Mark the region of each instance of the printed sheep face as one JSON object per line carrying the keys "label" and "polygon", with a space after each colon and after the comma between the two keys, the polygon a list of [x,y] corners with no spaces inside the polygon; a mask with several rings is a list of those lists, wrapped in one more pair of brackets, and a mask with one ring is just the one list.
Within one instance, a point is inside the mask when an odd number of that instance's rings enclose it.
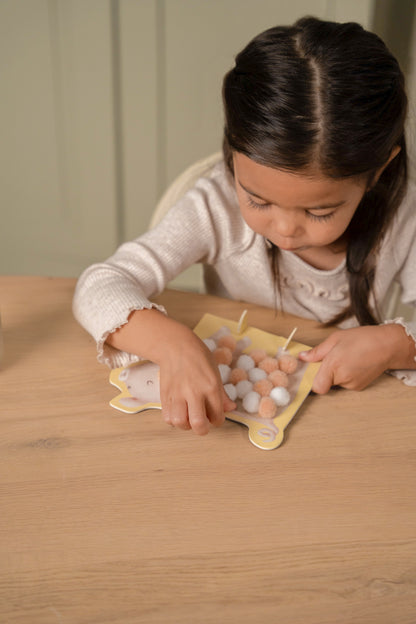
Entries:
{"label": "printed sheep face", "polygon": [[118,373],[112,382],[121,390],[127,391],[128,396],[119,395],[118,399],[119,407],[134,408],[137,410],[149,404],[160,404],[160,393],[159,366],[151,362],[146,361],[137,365],[122,369]]}

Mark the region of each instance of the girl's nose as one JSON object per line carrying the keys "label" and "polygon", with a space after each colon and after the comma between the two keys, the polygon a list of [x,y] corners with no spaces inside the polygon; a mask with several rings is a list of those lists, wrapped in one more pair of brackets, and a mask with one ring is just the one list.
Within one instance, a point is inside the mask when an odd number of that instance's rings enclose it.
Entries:
{"label": "girl's nose", "polygon": [[298,224],[295,217],[293,215],[280,213],[279,215],[276,215],[275,227],[280,236],[288,238],[294,237],[298,232]]}

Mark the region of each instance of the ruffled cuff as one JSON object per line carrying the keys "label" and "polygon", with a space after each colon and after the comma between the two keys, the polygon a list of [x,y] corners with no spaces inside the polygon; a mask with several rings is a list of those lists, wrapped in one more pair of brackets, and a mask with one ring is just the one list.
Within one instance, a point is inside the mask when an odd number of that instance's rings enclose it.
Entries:
{"label": "ruffled cuff", "polygon": [[133,311],[144,309],[156,309],[167,315],[166,309],[162,306],[157,304],[152,303],[149,305],[129,308],[126,312],[125,317],[116,325],[109,330],[105,332],[97,342],[97,358],[99,362],[105,364],[111,369],[126,366],[134,362],[140,361],[142,359],[140,356],[119,350],[106,343],[108,336],[127,323],[130,315]]}
{"label": "ruffled cuff", "polygon": [[[391,370],[385,371],[389,374],[393,376],[402,381],[405,385],[412,386],[416,387],[416,370],[406,369],[402,370]],[[397,318],[384,321],[382,324],[397,324],[401,325],[404,329],[407,335],[414,341],[415,345],[415,353],[416,351],[416,324],[414,323],[405,321],[403,317],[397,317]],[[416,363],[416,354],[414,360]]]}

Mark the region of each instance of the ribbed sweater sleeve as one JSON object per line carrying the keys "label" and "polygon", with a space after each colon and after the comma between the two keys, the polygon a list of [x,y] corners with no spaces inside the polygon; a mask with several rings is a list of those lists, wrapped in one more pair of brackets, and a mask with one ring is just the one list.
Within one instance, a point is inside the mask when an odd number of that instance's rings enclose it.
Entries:
{"label": "ribbed sweater sleeve", "polygon": [[92,265],[83,272],[77,283],[73,303],[73,311],[77,321],[96,339],[98,350],[98,359],[111,367],[125,365],[140,358],[133,355],[117,351],[105,343],[109,334],[126,323],[130,314],[134,310],[155,307],[165,312],[163,308],[154,304],[151,299],[162,291],[169,282],[189,266],[195,263],[212,263],[216,258],[221,240],[221,218],[215,218],[216,207],[224,203],[223,191],[214,177],[201,179],[167,214],[158,226],[136,239],[121,245],[115,253],[104,262]]}

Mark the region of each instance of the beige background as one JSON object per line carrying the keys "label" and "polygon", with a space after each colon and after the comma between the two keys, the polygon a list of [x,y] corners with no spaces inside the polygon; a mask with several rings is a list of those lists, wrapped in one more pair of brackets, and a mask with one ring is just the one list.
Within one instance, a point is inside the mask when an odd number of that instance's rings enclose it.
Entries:
{"label": "beige background", "polygon": [[[232,64],[234,56],[252,36],[275,23],[290,23],[305,13],[342,21],[353,20],[384,35],[408,71],[413,102],[416,92],[414,73],[415,42],[409,47],[415,2],[403,0],[399,4],[384,0],[129,0],[0,0],[0,64],[1,86],[0,111],[0,195],[2,222],[0,238],[0,269],[1,273],[76,276],[90,263],[108,257],[119,243],[143,232],[164,189],[186,166],[220,148],[222,128],[221,89],[222,76]],[[177,282],[180,286],[195,287],[195,274],[191,272]]]}

